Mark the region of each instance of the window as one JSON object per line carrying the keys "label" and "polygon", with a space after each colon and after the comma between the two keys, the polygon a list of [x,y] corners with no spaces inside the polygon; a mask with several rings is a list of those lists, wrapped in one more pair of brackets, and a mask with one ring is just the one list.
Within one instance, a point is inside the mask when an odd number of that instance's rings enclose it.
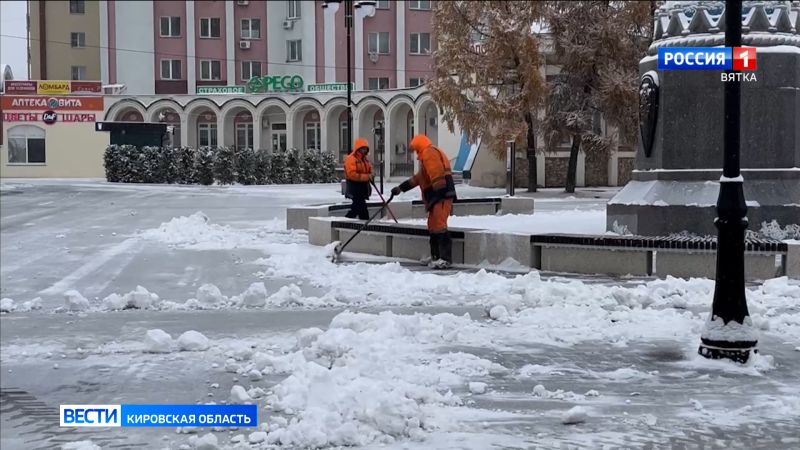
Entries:
{"label": "window", "polygon": [[200,18],[200,38],[220,38],[221,34],[220,29],[220,18]]}
{"label": "window", "polygon": [[430,54],[431,50],[431,45],[430,33],[410,33],[410,44],[409,48],[411,54],[422,55],[426,55]]}
{"label": "window", "polygon": [[45,131],[41,128],[29,125],[18,125],[9,129],[8,136],[8,162],[12,164],[45,164]]}
{"label": "window", "polygon": [[273,152],[286,151],[287,147],[287,132],[286,123],[271,123],[271,138],[272,142],[271,147]]}
{"label": "window", "polygon": [[202,60],[200,62],[201,72],[200,76],[201,80],[221,80],[221,61],[217,60]]}
{"label": "window", "polygon": [[307,122],[305,125],[305,149],[308,150],[314,149],[315,150],[320,150],[320,138],[321,128],[319,122]]}
{"label": "window", "polygon": [[389,89],[389,77],[380,77],[378,78],[369,78],[368,83],[368,89],[370,90]]}
{"label": "window", "polygon": [[238,150],[242,150],[246,148],[253,149],[253,123],[236,123],[236,139],[235,146]]}
{"label": "window", "polygon": [[198,142],[200,147],[217,147],[217,125],[213,123],[199,123],[198,126]]}
{"label": "window", "polygon": [[260,19],[256,18],[252,19],[241,19],[241,30],[240,35],[242,39],[260,39]]}
{"label": "window", "polygon": [[420,86],[424,84],[424,79],[422,78],[410,78],[409,81],[409,87],[411,87],[411,88]]}
{"label": "window", "polygon": [[387,0],[378,0],[376,6],[377,9],[389,9],[389,1]]}
{"label": "window", "polygon": [[411,0],[409,3],[409,8],[413,10],[430,10],[431,8],[431,4],[430,0]]}
{"label": "window", "polygon": [[72,48],[85,48],[85,32],[70,32],[70,44]]}
{"label": "window", "polygon": [[261,70],[261,62],[257,61],[243,61],[241,67],[241,77],[243,81],[247,81],[254,77],[260,77],[262,73]]}
{"label": "window", "polygon": [[160,17],[160,37],[179,37],[181,34],[180,21],[180,17]]}
{"label": "window", "polygon": [[299,19],[301,16],[301,2],[298,0],[288,0],[287,3],[287,19]]}
{"label": "window", "polygon": [[302,40],[288,40],[287,43],[287,62],[293,62],[302,61]]}
{"label": "window", "polygon": [[389,32],[378,32],[376,33],[369,33],[368,40],[368,52],[378,54],[389,54]]}
{"label": "window", "polygon": [[350,144],[348,138],[348,123],[345,119],[345,121],[340,121],[339,147],[339,162],[343,162],[345,158],[349,152],[350,148]]}
{"label": "window", "polygon": [[79,0],[70,0],[69,2],[70,14],[85,14],[85,1]]}
{"label": "window", "polygon": [[173,59],[165,59],[161,61],[161,79],[166,80],[177,80],[181,79],[181,61]]}
{"label": "window", "polygon": [[86,80],[86,66],[71,66],[71,80]]}

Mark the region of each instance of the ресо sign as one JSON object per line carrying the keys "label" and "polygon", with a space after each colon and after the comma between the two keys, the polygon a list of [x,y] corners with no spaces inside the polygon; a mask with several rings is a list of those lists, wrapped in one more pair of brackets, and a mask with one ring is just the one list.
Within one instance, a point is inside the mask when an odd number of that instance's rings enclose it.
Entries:
{"label": "\u0440\u0435\u0441\u043e sign", "polygon": [[248,87],[251,93],[278,92],[298,92],[303,90],[304,82],[303,78],[298,75],[288,75],[284,76],[275,76],[253,77],[248,82]]}

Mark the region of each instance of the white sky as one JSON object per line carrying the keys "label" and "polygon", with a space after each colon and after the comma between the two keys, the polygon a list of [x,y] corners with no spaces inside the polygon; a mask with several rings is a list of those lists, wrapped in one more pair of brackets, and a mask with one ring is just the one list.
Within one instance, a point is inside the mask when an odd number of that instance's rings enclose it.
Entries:
{"label": "white sky", "polygon": [[27,61],[26,20],[26,1],[22,0],[4,0],[0,2],[0,64],[7,64],[11,66],[15,79],[28,79]]}

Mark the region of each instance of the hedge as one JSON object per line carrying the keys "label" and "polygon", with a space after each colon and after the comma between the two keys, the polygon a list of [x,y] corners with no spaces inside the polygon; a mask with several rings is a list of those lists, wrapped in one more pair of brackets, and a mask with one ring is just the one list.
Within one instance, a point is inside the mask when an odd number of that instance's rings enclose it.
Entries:
{"label": "hedge", "polygon": [[264,184],[315,183],[330,183],[338,181],[335,174],[336,162],[334,155],[328,152],[310,150],[300,153],[293,149],[275,153],[266,150],[236,149],[232,147],[203,148],[182,147],[178,148],[149,146],[139,147],[128,145],[109,145],[104,154],[104,164],[108,182],[140,183],[219,184],[239,183],[245,185]]}

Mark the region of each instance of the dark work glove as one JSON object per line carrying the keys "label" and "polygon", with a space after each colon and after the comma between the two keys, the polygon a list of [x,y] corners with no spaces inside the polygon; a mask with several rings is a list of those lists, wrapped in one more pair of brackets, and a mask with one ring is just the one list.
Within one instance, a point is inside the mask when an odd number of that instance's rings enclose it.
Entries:
{"label": "dark work glove", "polygon": [[399,186],[395,186],[397,187],[392,188],[391,193],[392,195],[397,196],[401,194],[402,192],[401,188]]}

